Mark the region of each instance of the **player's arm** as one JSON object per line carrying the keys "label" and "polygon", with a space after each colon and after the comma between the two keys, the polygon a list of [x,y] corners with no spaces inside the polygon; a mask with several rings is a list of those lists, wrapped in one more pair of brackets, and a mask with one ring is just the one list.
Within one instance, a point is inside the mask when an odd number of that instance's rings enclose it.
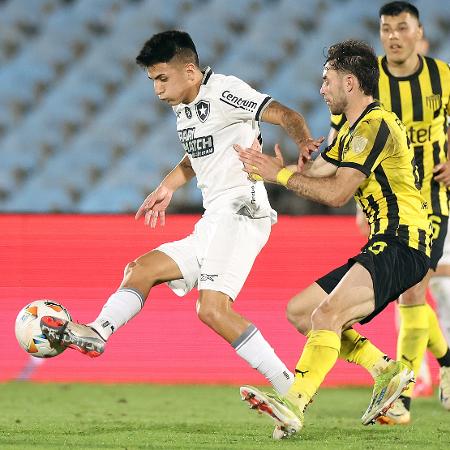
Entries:
{"label": "player's arm", "polygon": [[296,144],[299,149],[299,169],[302,169],[303,164],[311,159],[311,154],[318,149],[325,138],[313,139],[309,129],[303,116],[299,113],[274,100],[269,103],[269,104],[264,110],[261,116],[262,121],[281,126]]}
{"label": "player's arm", "polygon": [[[275,147],[275,157],[270,156],[249,148],[245,149],[239,146],[234,147],[238,151],[240,160],[244,163],[244,170],[249,173],[255,173],[261,176],[266,181],[282,184],[299,196],[325,204],[330,206],[337,207],[343,206],[354,194],[362,182],[367,177],[364,173],[357,169],[349,167],[337,167],[330,163],[323,164],[319,163],[323,171],[329,170],[330,176],[317,177],[319,176],[312,177],[299,172],[293,173],[284,167],[284,163],[280,148],[277,144]],[[332,170],[329,166],[334,166]]]}
{"label": "player's arm", "polygon": [[196,175],[193,169],[187,154],[183,158],[162,181],[158,187],[151,193],[146,198],[138,210],[135,216],[136,220],[143,216],[145,217],[145,224],[153,228],[155,227],[159,218],[161,226],[165,226],[165,211],[169,205],[174,192],[179,188],[191,180]]}
{"label": "player's arm", "polygon": [[337,169],[335,175],[324,177],[311,177],[298,173],[293,174],[287,181],[286,187],[297,195],[307,199],[316,201],[332,207],[339,207],[345,205],[355,193],[359,186],[367,176],[365,174],[356,169],[348,167],[342,167]]}
{"label": "player's arm", "polygon": [[[434,179],[438,182],[444,183],[446,187],[450,187],[450,126],[447,129],[447,161],[436,165],[433,169]],[[447,120],[450,120],[448,117]]]}
{"label": "player's arm", "polygon": [[183,158],[162,181],[160,185],[164,186],[174,192],[179,188],[191,180],[195,175],[195,173],[192,167],[191,163],[187,154]]}
{"label": "player's arm", "polygon": [[[328,162],[320,155],[313,161],[310,161],[305,165],[303,171],[302,169],[302,174],[307,176],[316,178],[325,177],[331,176],[335,174],[337,170],[337,166],[334,165]],[[290,170],[293,171],[290,165],[286,167]]]}

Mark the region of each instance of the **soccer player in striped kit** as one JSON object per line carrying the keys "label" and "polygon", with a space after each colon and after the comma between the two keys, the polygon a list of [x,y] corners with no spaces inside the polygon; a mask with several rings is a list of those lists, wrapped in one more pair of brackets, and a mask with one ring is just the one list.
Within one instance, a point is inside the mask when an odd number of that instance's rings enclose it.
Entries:
{"label": "soccer player in striped kit", "polygon": [[[401,322],[397,346],[397,358],[411,367],[417,375],[427,347],[440,364],[440,401],[444,408],[450,410],[450,352],[434,311],[426,302],[425,294],[431,277],[442,255],[447,228],[449,212],[447,187],[450,183],[450,171],[447,120],[450,113],[450,72],[448,64],[437,59],[420,55],[416,48],[423,35],[423,29],[419,19],[419,12],[414,5],[402,0],[384,4],[380,9],[380,38],[386,54],[379,57],[380,76],[375,96],[385,108],[394,112],[406,126],[409,139],[414,149],[419,186],[427,206],[429,219],[433,227],[433,240],[430,270],[421,282],[404,293],[399,300]],[[411,386],[380,421],[391,424],[406,424],[410,422],[410,406],[413,387]],[[333,116],[332,125],[337,131],[347,119],[343,116]]]}

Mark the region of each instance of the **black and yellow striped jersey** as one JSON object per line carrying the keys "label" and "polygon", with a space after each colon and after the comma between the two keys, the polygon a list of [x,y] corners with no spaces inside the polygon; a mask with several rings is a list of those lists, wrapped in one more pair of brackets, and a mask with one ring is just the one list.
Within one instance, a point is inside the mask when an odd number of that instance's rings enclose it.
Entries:
{"label": "black and yellow striped jersey", "polygon": [[425,201],[418,188],[418,178],[414,163],[414,152],[408,141],[405,127],[395,114],[384,109],[375,101],[368,106],[355,123],[350,127],[347,121],[343,124],[335,140],[321,155],[325,160],[339,167],[352,167],[364,173],[367,177],[355,193],[355,199],[359,204],[367,217],[370,227],[370,238],[379,235],[397,236],[411,247],[419,250],[430,256],[431,232]]}
{"label": "black and yellow striped jersey", "polygon": [[[434,166],[447,160],[447,117],[450,113],[450,69],[447,63],[433,58],[420,56],[419,67],[415,73],[406,77],[395,77],[389,72],[385,56],[379,56],[380,77],[375,97],[386,110],[394,112],[406,126],[407,133],[414,150],[421,191],[426,201],[429,214],[444,215],[449,214],[447,189],[443,183],[439,183],[434,180],[432,171]],[[345,116],[332,116],[331,121],[334,128],[339,129],[345,121]]]}

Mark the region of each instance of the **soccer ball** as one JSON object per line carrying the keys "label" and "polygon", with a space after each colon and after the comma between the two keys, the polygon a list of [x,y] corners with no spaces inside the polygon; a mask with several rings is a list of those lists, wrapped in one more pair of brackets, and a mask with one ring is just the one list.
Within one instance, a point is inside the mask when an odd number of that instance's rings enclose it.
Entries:
{"label": "soccer ball", "polygon": [[40,326],[40,321],[42,316],[52,316],[67,320],[72,320],[69,312],[60,304],[51,300],[36,300],[25,306],[18,314],[15,324],[15,332],[16,338],[21,347],[28,353],[34,357],[45,358],[53,357],[58,355],[64,351],[66,347],[50,343],[42,332]]}

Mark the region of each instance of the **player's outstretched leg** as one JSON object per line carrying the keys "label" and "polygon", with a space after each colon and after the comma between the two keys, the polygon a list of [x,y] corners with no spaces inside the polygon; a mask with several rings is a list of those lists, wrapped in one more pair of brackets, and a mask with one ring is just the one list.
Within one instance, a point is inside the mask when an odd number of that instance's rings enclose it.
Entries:
{"label": "player's outstretched leg", "polygon": [[50,316],[43,316],[41,319],[41,330],[50,342],[71,348],[76,350],[91,357],[99,357],[104,351],[106,341],[92,328],[86,325],[80,324],[73,322]]}
{"label": "player's outstretched leg", "polygon": [[367,425],[373,423],[381,416],[385,415],[404,390],[408,387],[409,383],[414,381],[414,372],[401,362],[391,360],[388,365],[376,378],[371,400],[369,406],[361,418],[362,424]]}
{"label": "player's outstretched leg", "polygon": [[249,404],[250,408],[268,416],[273,419],[276,425],[273,435],[273,439],[280,439],[289,437],[300,431],[303,425],[304,419],[303,411],[298,408],[285,397],[282,398],[275,394],[265,393],[252,386],[241,386],[240,391],[241,399]]}

